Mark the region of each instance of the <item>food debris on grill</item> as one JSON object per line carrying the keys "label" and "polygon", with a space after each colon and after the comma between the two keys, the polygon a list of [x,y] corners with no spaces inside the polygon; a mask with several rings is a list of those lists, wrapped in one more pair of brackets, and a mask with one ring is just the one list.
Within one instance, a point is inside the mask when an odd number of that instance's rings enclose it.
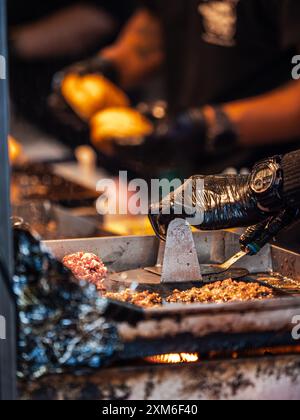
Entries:
{"label": "food debris on grill", "polygon": [[87,281],[95,285],[98,291],[106,290],[103,284],[106,277],[108,271],[101,259],[92,253],[79,252],[64,257],[63,263],[73,274],[77,279]]}
{"label": "food debris on grill", "polygon": [[157,293],[152,293],[148,291],[139,292],[129,289],[123,291],[118,293],[109,293],[111,292],[104,293],[104,297],[110,299],[132,304],[140,307],[147,308],[152,308],[157,307],[162,305],[163,301],[161,296]]}
{"label": "food debris on grill", "polygon": [[174,290],[172,294],[165,300],[169,303],[223,303],[237,301],[242,301],[259,300],[270,299],[275,297],[274,291],[270,288],[261,285],[257,283],[251,283],[239,282],[229,279],[224,281],[208,284],[200,288],[194,288],[184,291]]}

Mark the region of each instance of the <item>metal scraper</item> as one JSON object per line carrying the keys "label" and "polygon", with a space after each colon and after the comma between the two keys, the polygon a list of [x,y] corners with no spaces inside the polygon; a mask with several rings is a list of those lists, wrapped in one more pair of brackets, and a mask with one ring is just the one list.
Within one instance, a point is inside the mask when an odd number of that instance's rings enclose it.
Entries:
{"label": "metal scraper", "polygon": [[161,278],[161,283],[172,283],[183,282],[202,281],[202,276],[194,240],[190,226],[184,219],[176,219],[170,224],[167,237],[164,257]]}
{"label": "metal scraper", "polygon": [[190,226],[184,219],[176,219],[169,225],[166,243],[161,241],[159,251],[157,263],[155,267],[146,267],[145,271],[161,277],[161,283],[191,282],[192,281],[202,281],[202,274],[193,237]]}

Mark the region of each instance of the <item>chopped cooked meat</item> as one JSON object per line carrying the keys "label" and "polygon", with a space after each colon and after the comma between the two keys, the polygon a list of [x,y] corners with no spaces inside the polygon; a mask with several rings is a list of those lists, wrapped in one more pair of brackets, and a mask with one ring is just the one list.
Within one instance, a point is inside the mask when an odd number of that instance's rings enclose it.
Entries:
{"label": "chopped cooked meat", "polygon": [[[174,292],[165,300],[169,303],[184,303],[188,304],[193,303],[223,303],[237,301],[242,301],[270,299],[275,297],[273,290],[256,283],[251,283],[239,282],[229,279],[222,282],[219,282],[206,285],[201,288],[195,288],[185,291],[174,290]],[[103,297],[132,304],[146,308],[151,308],[161,306],[163,302],[162,297],[157,293],[152,293],[148,291],[138,292],[127,289],[125,291],[118,293],[105,293]]]}
{"label": "chopped cooked meat", "polygon": [[152,293],[148,291],[138,292],[134,291],[130,289],[127,289],[122,292],[116,293],[105,293],[104,296],[109,299],[116,300],[136,305],[145,308],[151,308],[159,306],[162,304],[162,300],[161,296],[157,293]]}
{"label": "chopped cooked meat", "polygon": [[67,268],[71,270],[75,277],[80,280],[85,280],[95,285],[99,291],[105,290],[103,282],[107,275],[107,269],[100,258],[93,254],[89,253],[81,252],[65,256],[62,262]]}
{"label": "chopped cooked meat", "polygon": [[172,294],[165,300],[169,303],[223,303],[237,301],[242,301],[259,300],[270,299],[275,297],[273,290],[270,288],[264,287],[257,283],[251,283],[239,282],[229,279],[224,281],[205,285],[201,288],[195,288],[185,291],[174,290]]}

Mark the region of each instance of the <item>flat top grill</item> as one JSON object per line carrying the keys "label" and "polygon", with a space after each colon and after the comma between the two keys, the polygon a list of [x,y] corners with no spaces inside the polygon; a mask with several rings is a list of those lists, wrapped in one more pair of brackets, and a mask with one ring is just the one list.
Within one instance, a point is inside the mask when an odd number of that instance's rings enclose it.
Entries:
{"label": "flat top grill", "polygon": [[[121,302],[108,300],[104,316],[115,322],[124,347],[116,357],[120,359],[135,359],[160,354],[184,352],[193,352],[206,353],[212,351],[240,351],[258,348],[285,346],[294,346],[298,343],[292,338],[293,319],[300,312],[300,296],[285,293],[278,291],[275,299],[260,301],[239,302],[220,304],[171,304],[156,308],[145,309]],[[119,272],[155,266],[160,242],[154,237],[117,237],[113,238],[87,239],[59,241],[50,241],[45,243],[60,261],[66,255],[81,251],[93,253],[101,257],[111,272]],[[263,273],[263,277],[273,281],[273,272],[279,273],[276,281],[291,285],[289,278],[292,278],[292,288],[300,288],[300,255],[268,245],[258,256],[244,258],[242,267],[250,273],[242,281],[254,281],[259,278],[257,273]],[[239,235],[229,232],[209,232],[194,234],[197,253],[200,264],[221,263],[239,250]],[[175,288],[185,289],[195,285],[192,283],[160,284],[158,278],[158,284],[134,284],[138,290],[160,291],[164,296]],[[113,282],[108,280],[106,285],[112,292],[128,287],[128,283]]]}

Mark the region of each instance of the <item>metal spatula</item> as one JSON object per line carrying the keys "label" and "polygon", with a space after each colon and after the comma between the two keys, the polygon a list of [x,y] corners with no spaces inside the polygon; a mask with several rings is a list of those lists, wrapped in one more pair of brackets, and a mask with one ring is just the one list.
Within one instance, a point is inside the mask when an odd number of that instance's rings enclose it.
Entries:
{"label": "metal spatula", "polygon": [[218,265],[212,264],[207,266],[207,268],[211,269],[211,272],[215,271],[214,270],[219,273],[228,271],[230,268],[240,260],[246,256],[248,255],[248,253],[244,251],[241,251],[239,252],[233,256],[228,260],[222,264]]}

